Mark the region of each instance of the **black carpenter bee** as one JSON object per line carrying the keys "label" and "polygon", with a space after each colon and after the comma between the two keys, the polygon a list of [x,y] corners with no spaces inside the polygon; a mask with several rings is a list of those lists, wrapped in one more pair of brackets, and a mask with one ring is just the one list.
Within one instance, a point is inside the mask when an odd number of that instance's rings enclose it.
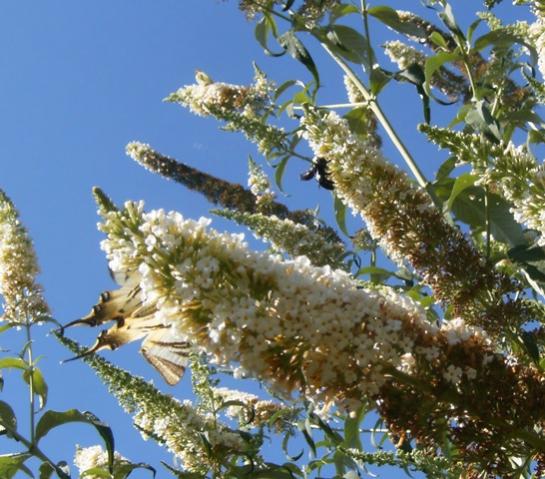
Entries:
{"label": "black carpenter bee", "polygon": [[328,177],[328,172],[327,159],[319,157],[314,159],[311,168],[300,175],[301,180],[307,181],[313,178],[316,178],[320,186],[328,190],[334,190],[334,184],[332,180]]}

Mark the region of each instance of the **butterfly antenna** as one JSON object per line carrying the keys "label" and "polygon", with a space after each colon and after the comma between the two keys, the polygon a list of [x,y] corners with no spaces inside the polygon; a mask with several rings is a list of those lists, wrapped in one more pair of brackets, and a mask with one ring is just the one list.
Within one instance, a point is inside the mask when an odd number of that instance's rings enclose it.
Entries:
{"label": "butterfly antenna", "polygon": [[61,365],[62,364],[70,362],[87,357],[95,353],[97,349],[93,347],[76,356],[61,361]]}
{"label": "butterfly antenna", "polygon": [[94,308],[93,311],[85,317],[76,319],[77,320],[72,321],[65,325],[61,326],[60,330],[60,334],[64,336],[64,330],[70,327],[77,325],[85,325],[93,327],[97,326],[102,323],[97,320]]}
{"label": "butterfly antenna", "polygon": [[93,346],[92,346],[80,354],[74,357],[61,361],[61,365],[62,364],[80,359],[81,359],[96,353],[99,350],[104,347],[105,347],[105,343],[103,339],[105,331],[103,331],[98,338]]}

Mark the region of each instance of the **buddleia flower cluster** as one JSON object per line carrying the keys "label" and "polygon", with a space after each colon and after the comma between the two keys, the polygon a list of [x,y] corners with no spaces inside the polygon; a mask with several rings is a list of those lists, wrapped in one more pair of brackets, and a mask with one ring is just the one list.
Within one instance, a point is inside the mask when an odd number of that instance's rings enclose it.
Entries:
{"label": "buddleia flower cluster", "polygon": [[475,173],[479,175],[478,183],[485,185],[492,191],[499,193],[512,204],[511,210],[516,221],[540,233],[537,242],[541,246],[545,245],[545,216],[543,212],[545,208],[545,170],[525,145],[517,146],[512,142],[497,144],[492,144],[484,139],[480,135],[462,132],[454,132],[447,129],[425,125],[420,125],[419,129],[428,135],[429,139],[444,148],[448,148],[456,157],[460,164],[467,163],[473,167]]}
{"label": "buddleia flower cluster", "polygon": [[251,229],[255,236],[270,243],[275,251],[288,253],[292,258],[304,255],[310,260],[313,265],[320,266],[329,265],[333,268],[347,269],[347,265],[343,261],[347,253],[342,243],[327,238],[322,232],[315,231],[304,225],[286,218],[282,219],[274,215],[266,215],[258,213],[246,213],[233,210],[213,210],[212,213],[230,219]]}
{"label": "buddleia flower cluster", "polygon": [[537,243],[541,246],[545,245],[545,170],[527,150],[525,146],[516,147],[513,143],[509,143],[487,173],[485,180],[491,179],[503,194],[505,198],[513,203],[512,211],[516,220],[520,223],[540,233]]}
{"label": "buddleia flower cluster", "polygon": [[[253,447],[247,438],[225,426],[213,414],[204,414],[192,405],[190,400],[180,401],[159,391],[150,383],[114,365],[98,356],[88,355],[84,359],[94,370],[125,411],[133,415],[134,424],[145,439],[152,438],[163,445],[179,459],[187,471],[204,474],[211,470],[217,472],[230,455],[244,454]],[[83,451],[78,460],[82,467],[97,462],[103,461],[104,457],[98,449],[94,448],[89,451]],[[84,352],[76,343],[64,337],[58,336],[61,342],[78,354]]]}
{"label": "buddleia flower cluster", "polygon": [[381,450],[374,452],[366,452],[355,449],[345,449],[344,452],[350,457],[366,465],[372,464],[380,466],[390,465],[391,466],[397,466],[409,470],[415,469],[424,472],[429,477],[444,477],[447,472],[454,475],[450,477],[458,477],[463,471],[463,465],[450,460],[444,457],[435,455],[432,451],[428,451],[420,449],[414,449],[409,452],[403,451],[399,449],[395,452]]}
{"label": "buddleia flower cluster", "polygon": [[352,133],[346,120],[341,118],[334,112],[327,113],[309,108],[301,121],[304,136],[316,155],[328,160],[328,170],[340,199],[365,220],[370,234],[393,260],[402,266],[406,260],[423,278],[424,282],[431,286],[438,299],[453,307],[455,314],[494,333],[506,324],[521,324],[529,320],[521,304],[507,296],[515,287],[508,278],[488,268],[484,260],[458,229],[447,223],[433,205],[428,194],[417,188],[399,168],[387,162],[372,141]]}
{"label": "buddleia flower cluster", "polygon": [[[340,0],[304,0],[295,12],[301,17],[307,28],[313,28],[322,19],[324,15],[337,5],[340,4]],[[258,13],[267,12],[276,5],[282,5],[284,2],[277,0],[241,0],[238,7],[245,13],[248,18],[254,18]]]}
{"label": "buddleia flower cluster", "polygon": [[349,99],[350,103],[355,104],[361,103],[365,101],[364,97],[351,79],[347,75],[343,75],[343,80],[347,95],[348,99]]}
{"label": "buddleia flower cluster", "polygon": [[[384,44],[384,50],[392,62],[396,63],[401,70],[407,69],[414,64],[418,65],[423,69],[427,58],[425,54],[415,48],[405,44],[397,40],[395,41],[389,41]],[[459,97],[467,92],[467,85],[465,79],[451,72],[445,68],[439,68],[432,77],[430,83],[446,95],[453,98]]]}
{"label": "buddleia flower cluster", "polygon": [[197,72],[195,84],[182,87],[167,97],[166,101],[177,103],[187,108],[193,113],[200,116],[211,116],[226,122],[225,128],[226,130],[243,132],[249,140],[257,144],[258,150],[267,156],[286,148],[286,134],[282,128],[269,124],[266,119],[274,110],[271,98],[274,86],[259,69],[255,67],[255,76],[254,83],[249,86],[245,86],[216,82],[203,72]]}
{"label": "buddleia flower cluster", "polygon": [[250,157],[248,164],[249,171],[248,178],[248,186],[250,190],[255,197],[258,208],[262,209],[267,207],[274,199],[275,195],[271,188],[269,180],[262,168]]}
{"label": "buddleia flower cluster", "polygon": [[537,18],[536,18],[535,22],[531,24],[529,30],[530,38],[532,39],[537,51],[538,55],[538,66],[541,73],[545,79],[545,11],[541,11],[536,8],[535,13]]}
{"label": "buddleia flower cluster", "polygon": [[256,395],[223,387],[217,387],[212,389],[212,393],[220,405],[226,405],[225,414],[229,417],[237,420],[241,428],[246,429],[264,426],[269,426],[278,432],[291,427],[290,421],[294,421],[297,417],[298,413],[297,409],[287,407],[278,402],[267,400],[261,400]]}
{"label": "buddleia flower cluster", "polygon": [[[234,367],[235,377],[252,376],[266,382],[272,390],[287,397],[296,392],[316,403],[329,404],[348,411],[355,411],[366,401],[375,401],[381,414],[394,432],[404,435],[407,430],[423,444],[438,446],[446,431],[469,458],[475,459],[474,451],[488,458],[500,454],[504,443],[537,444],[539,439],[523,431],[542,422],[545,408],[544,379],[538,371],[495,352],[486,333],[460,319],[445,321],[441,327],[429,323],[423,310],[407,297],[387,287],[363,287],[344,272],[326,267],[314,267],[304,256],[287,261],[269,254],[250,251],[240,235],[222,234],[208,228],[208,222],[188,220],[176,212],[144,211],[142,205],[130,203],[114,217],[107,215],[101,229],[109,235],[103,245],[115,273],[126,274],[125,267],[137,262],[144,305],[153,306],[164,324],[214,363]],[[495,439],[492,444],[482,431],[486,427]],[[491,392],[485,399],[480,392],[484,390]]]}
{"label": "buddleia flower cluster", "polygon": [[[191,343],[198,345],[219,364],[239,363],[239,374],[249,374],[270,382],[284,395],[298,389],[317,400],[359,403],[362,394],[376,392],[384,380],[376,363],[385,360],[396,364],[410,346],[410,340],[401,336],[401,317],[424,318],[424,313],[408,300],[387,289],[382,293],[375,290],[358,290],[348,274],[328,267],[314,268],[305,256],[284,262],[281,257],[249,251],[240,235],[222,234],[207,228],[208,220],[195,221],[183,218],[179,213],[159,210],[144,213],[142,204],[130,203],[119,214],[107,216],[101,228],[109,236],[102,244],[114,272],[124,274],[138,261],[144,300],[157,304],[166,324],[170,324]],[[374,353],[370,343],[399,341],[399,345],[380,348],[386,355]],[[373,319],[380,309],[384,310],[383,321]],[[118,222],[127,214],[127,226],[120,228]],[[352,337],[345,337],[345,331],[353,331]],[[362,322],[369,322],[362,330]]]}
{"label": "buddleia flower cluster", "polygon": [[348,99],[354,105],[359,104],[358,109],[360,116],[360,120],[362,124],[362,129],[365,133],[364,134],[375,147],[380,148],[382,145],[382,140],[377,130],[377,122],[376,118],[368,104],[362,104],[365,100],[361,92],[350,78],[346,75],[344,75],[343,79]]}
{"label": "buddleia flower cluster", "polygon": [[49,309],[42,292],[42,288],[36,281],[36,277],[39,271],[36,255],[31,241],[26,230],[19,220],[19,216],[13,204],[4,192],[0,190],[0,293],[3,298],[3,314],[1,319],[13,323],[27,324],[49,314]]}
{"label": "buddleia flower cluster", "polygon": [[[258,207],[255,196],[252,192],[238,184],[226,181],[189,166],[159,153],[151,148],[150,145],[138,142],[130,142],[126,148],[127,154],[146,169],[180,183],[190,189],[204,195],[211,203],[243,213],[258,213]],[[284,204],[271,200],[266,206],[267,215],[273,215],[281,219],[289,219],[294,223],[303,225],[312,232],[322,236],[324,243],[335,243],[337,249],[344,249],[344,246],[334,229],[319,222],[313,211],[303,210],[290,211]]]}
{"label": "buddleia flower cluster", "polygon": [[[88,473],[82,476],[82,474],[93,469],[99,469],[105,472],[108,466],[108,453],[99,445],[83,448],[76,444],[76,451],[74,457],[74,464],[77,468],[81,477],[85,477],[89,479],[99,479],[105,476]],[[130,464],[129,461],[117,452],[114,452],[114,473],[122,464]]]}

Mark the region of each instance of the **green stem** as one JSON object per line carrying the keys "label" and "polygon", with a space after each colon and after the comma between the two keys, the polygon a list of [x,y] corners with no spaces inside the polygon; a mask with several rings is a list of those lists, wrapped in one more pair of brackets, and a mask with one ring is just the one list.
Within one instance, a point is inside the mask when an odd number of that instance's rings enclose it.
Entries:
{"label": "green stem", "polygon": [[[350,67],[343,60],[330,50],[328,46],[322,42],[316,33],[310,32],[315,36],[329,55],[335,60],[348,77],[352,80],[367,102],[369,106],[383,127],[393,143],[400,153],[420,186],[428,192],[432,198],[435,204],[440,204],[434,193],[428,190],[429,182],[404,144],[395,131],[376,100],[370,93]],[[266,9],[270,13],[286,21],[291,22],[291,19],[271,9]],[[364,23],[368,30],[367,19],[364,13]],[[363,2],[362,14],[364,12],[365,2]],[[258,1],[254,3],[260,5]]]}
{"label": "green stem", "polygon": [[465,66],[470,84],[473,94],[473,98],[475,101],[479,101],[480,99],[473,76],[466,54],[464,54],[463,57],[464,66]]}
{"label": "green stem", "polygon": [[369,92],[365,86],[348,65],[343,60],[330,50],[328,46],[322,42],[322,46],[341,68],[357,88],[368,103],[371,109],[381,124],[394,145],[397,149],[403,158],[419,184],[422,188],[427,189],[429,183],[422,172],[414,159],[404,144],[395,131],[373,95]]}
{"label": "green stem", "polygon": [[[319,105],[318,107],[321,109],[328,109],[349,108],[353,108],[369,106],[369,102],[356,102],[354,103],[343,103],[337,104]],[[301,106],[295,106],[294,109],[297,110],[305,110],[305,107]]]}
{"label": "green stem", "polygon": [[[372,71],[373,68],[373,51],[371,46],[371,42],[369,25],[367,9],[367,4],[366,0],[361,0],[361,6],[363,21],[365,36],[367,52],[369,64]],[[371,70],[367,73],[371,76]]]}
{"label": "green stem", "polygon": [[485,187],[484,203],[485,211],[485,217],[486,239],[486,257],[488,261],[490,259],[491,251],[491,235],[490,206],[490,202],[489,191],[488,187]]}
{"label": "green stem", "polygon": [[35,438],[35,391],[33,377],[33,353],[32,348],[31,327],[30,318],[26,317],[25,325],[27,344],[27,350],[28,372],[29,396],[29,409],[30,431],[31,443],[34,444]]}
{"label": "green stem", "polygon": [[8,437],[11,437],[22,444],[27,448],[29,453],[41,460],[41,461],[49,464],[57,473],[61,477],[69,477],[60,470],[53,460],[52,460],[35,444],[33,440],[30,441],[9,426],[9,425],[1,424],[7,433]]}

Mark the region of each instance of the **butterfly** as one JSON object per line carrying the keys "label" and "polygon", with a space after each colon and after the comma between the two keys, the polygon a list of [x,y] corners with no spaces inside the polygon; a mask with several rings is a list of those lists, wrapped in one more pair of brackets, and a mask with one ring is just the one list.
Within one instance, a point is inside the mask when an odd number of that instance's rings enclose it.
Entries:
{"label": "butterfly", "polygon": [[180,336],[173,326],[165,324],[157,318],[157,310],[155,306],[144,304],[140,284],[140,275],[137,271],[120,279],[118,275],[114,278],[120,285],[119,289],[103,292],[100,296],[100,300],[87,315],[65,325],[62,329],[81,324],[95,327],[111,321],[115,321],[114,325],[107,330],[102,331],[94,344],[81,355],[74,359],[105,349],[113,350],[127,343],[144,338],[140,350],[145,359],[154,367],[169,385],[176,385],[182,377],[189,361],[189,356],[192,350],[191,345]]}

